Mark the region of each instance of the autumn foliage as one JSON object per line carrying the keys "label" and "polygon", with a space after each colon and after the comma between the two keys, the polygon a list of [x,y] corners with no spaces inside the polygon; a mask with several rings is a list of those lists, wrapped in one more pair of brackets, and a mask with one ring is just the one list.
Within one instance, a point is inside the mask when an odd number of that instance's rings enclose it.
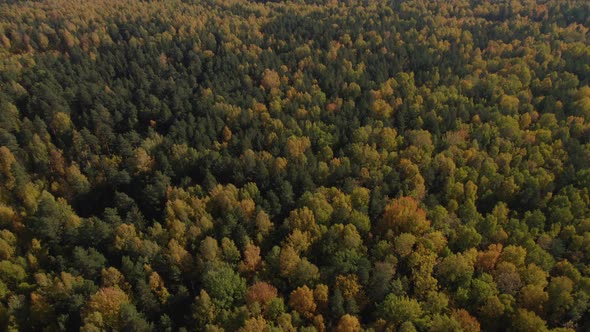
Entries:
{"label": "autumn foliage", "polygon": [[561,332],[590,331],[590,2],[586,0],[470,0],[320,1],[52,0],[18,1],[0,1],[0,331],[319,331],[544,331]]}

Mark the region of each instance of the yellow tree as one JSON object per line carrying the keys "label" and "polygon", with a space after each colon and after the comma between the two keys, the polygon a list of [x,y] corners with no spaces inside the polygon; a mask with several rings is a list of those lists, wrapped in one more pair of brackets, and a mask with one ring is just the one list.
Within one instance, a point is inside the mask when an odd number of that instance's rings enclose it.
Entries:
{"label": "yellow tree", "polygon": [[340,319],[335,329],[335,332],[360,332],[361,330],[361,326],[359,321],[357,317],[348,314],[344,314]]}
{"label": "yellow tree", "polygon": [[108,329],[120,329],[121,323],[119,315],[122,305],[130,302],[130,301],[126,293],[117,287],[108,287],[99,289],[89,300],[84,310],[83,316],[87,325],[93,320],[92,324],[95,325],[97,316],[100,317],[99,322],[101,321],[103,325],[98,327]]}
{"label": "yellow tree", "polygon": [[386,205],[383,216],[379,224],[380,231],[381,231],[385,234],[392,231],[392,235],[398,235],[404,233],[408,233],[416,235],[421,235],[429,229],[431,223],[426,218],[426,212],[418,206],[418,202],[413,197],[403,197],[396,199],[394,199]]}
{"label": "yellow tree", "polygon": [[300,287],[295,290],[290,294],[289,305],[295,309],[299,313],[308,318],[312,318],[317,306],[314,300],[314,296],[313,291],[305,285]]}

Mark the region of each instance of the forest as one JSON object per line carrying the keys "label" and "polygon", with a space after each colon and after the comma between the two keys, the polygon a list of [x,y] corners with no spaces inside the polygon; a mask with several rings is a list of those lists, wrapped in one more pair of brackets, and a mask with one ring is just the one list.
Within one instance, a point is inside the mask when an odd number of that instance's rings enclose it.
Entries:
{"label": "forest", "polygon": [[377,332],[446,331],[590,332],[590,1],[582,0],[89,0],[0,1],[0,331],[106,331]]}

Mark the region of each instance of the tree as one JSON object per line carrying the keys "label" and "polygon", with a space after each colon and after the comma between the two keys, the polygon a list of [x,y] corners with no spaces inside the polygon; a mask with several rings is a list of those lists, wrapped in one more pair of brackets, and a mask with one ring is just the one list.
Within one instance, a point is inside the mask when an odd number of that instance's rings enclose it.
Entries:
{"label": "tree", "polygon": [[421,305],[417,300],[404,296],[398,296],[390,293],[385,299],[381,305],[381,309],[384,318],[398,326],[405,322],[409,322],[416,323],[423,314]]}
{"label": "tree", "polygon": [[549,317],[554,321],[559,321],[562,317],[568,313],[574,303],[574,299],[572,295],[573,285],[572,280],[564,276],[552,277],[547,289],[549,300],[547,307],[549,313]]}
{"label": "tree", "polygon": [[408,255],[412,252],[414,244],[416,243],[416,238],[414,235],[407,233],[402,233],[394,239],[394,248],[395,246],[396,253],[403,257]]}
{"label": "tree", "polygon": [[280,250],[279,261],[280,274],[283,276],[290,276],[296,269],[301,260],[301,259],[295,249],[291,246],[287,245]]}
{"label": "tree", "polygon": [[0,146],[0,171],[1,169],[0,178],[1,182],[6,189],[11,190],[13,189],[16,183],[16,180],[12,174],[12,164],[16,163],[16,159],[10,150],[5,146]]}
{"label": "tree", "polygon": [[315,301],[318,305],[318,309],[323,310],[327,309],[329,298],[329,289],[327,285],[322,284],[318,284],[314,289],[314,297]]}
{"label": "tree", "polygon": [[320,272],[318,267],[312,263],[306,258],[302,258],[298,263],[295,269],[291,275],[289,275],[289,279],[294,286],[304,285],[308,284],[313,285],[318,280],[320,276]]}
{"label": "tree", "polygon": [[470,315],[470,313],[464,309],[453,310],[452,316],[461,326],[462,330],[466,332],[480,332],[480,324],[476,318]]}
{"label": "tree", "polygon": [[218,260],[218,256],[220,253],[219,244],[218,246],[217,240],[209,236],[202,240],[199,248],[200,256],[205,262],[214,262]]}
{"label": "tree", "polygon": [[390,283],[393,278],[395,274],[396,270],[395,262],[385,261],[387,262],[376,262],[374,265],[373,271],[367,291],[371,299],[382,301],[389,292],[390,290]]}
{"label": "tree", "polygon": [[541,315],[544,311],[544,308],[548,300],[548,294],[544,291],[542,287],[535,285],[527,285],[522,288],[520,293],[521,301],[521,305],[523,308]]}
{"label": "tree", "polygon": [[308,232],[310,236],[310,240],[314,240],[315,238],[319,237],[320,233],[320,229],[316,221],[315,213],[307,207],[303,207],[302,209],[293,210],[289,215],[289,218],[284,222],[290,230],[298,229],[303,232]]}
{"label": "tree", "polygon": [[129,296],[118,287],[109,287],[105,288],[102,288],[90,298],[86,305],[83,314],[85,325],[94,325],[98,328],[116,329],[120,329],[123,323],[119,314],[123,305],[129,303]]}
{"label": "tree", "polygon": [[362,286],[358,282],[358,277],[355,275],[340,275],[336,277],[335,286],[336,289],[340,290],[344,299],[359,299],[360,295],[362,295]]}
{"label": "tree", "polygon": [[102,283],[101,281],[103,287],[113,287],[117,286],[125,291],[129,286],[125,281],[125,279],[123,275],[120,271],[113,267],[109,267],[101,270],[101,277]]}
{"label": "tree", "polygon": [[268,214],[261,210],[260,210],[257,215],[255,220],[256,226],[258,230],[262,236],[266,236],[272,229],[274,225],[271,221],[268,215]]}
{"label": "tree", "polygon": [[278,293],[276,288],[272,285],[266,282],[257,282],[248,288],[246,295],[246,302],[249,304],[258,303],[264,308],[268,306],[271,301],[277,297]]}
{"label": "tree", "polygon": [[173,264],[178,267],[183,271],[190,271],[192,267],[193,260],[189,252],[174,239],[172,239],[168,244],[167,252],[169,261]]}
{"label": "tree", "polygon": [[445,332],[458,331],[463,330],[461,325],[454,317],[450,317],[446,315],[435,315],[432,321],[429,331],[436,332]]}
{"label": "tree", "polygon": [[437,289],[438,280],[433,277],[433,274],[437,259],[437,254],[421,246],[419,246],[416,251],[410,254],[407,261],[408,266],[413,272],[410,279],[412,281],[414,288],[414,293],[421,297],[425,297],[428,293]]}
{"label": "tree", "polygon": [[489,272],[494,269],[499,258],[501,254],[503,248],[502,244],[492,244],[488,246],[488,250],[483,252],[479,252],[477,257],[476,266],[480,269],[485,272]]}
{"label": "tree", "polygon": [[201,290],[199,296],[195,297],[194,302],[192,306],[192,318],[196,321],[198,328],[205,328],[206,325],[211,323],[215,320],[217,313],[217,309],[211,298],[205,290]]}
{"label": "tree", "polygon": [[17,264],[11,262],[7,260],[0,261],[0,279],[7,284],[13,289],[22,281],[26,278],[27,275],[25,269],[21,266]]}
{"label": "tree", "polygon": [[0,259],[5,260],[11,259],[14,255],[17,243],[16,244],[17,239],[15,235],[11,232],[6,229],[1,231],[0,232]]}
{"label": "tree", "polygon": [[501,292],[513,295],[522,287],[522,282],[519,274],[515,265],[507,262],[503,262],[498,264],[494,275],[494,279],[498,287]]}
{"label": "tree", "polygon": [[307,252],[307,251],[311,245],[309,232],[303,232],[298,229],[294,229],[289,235],[286,240],[287,245],[291,246],[296,252],[303,253]]}
{"label": "tree", "polygon": [[240,260],[241,256],[239,251],[233,240],[230,239],[226,237],[224,237],[221,242],[221,250],[224,261],[229,263],[231,264],[235,264]]}
{"label": "tree", "polygon": [[268,325],[266,321],[263,317],[254,317],[245,321],[244,326],[237,331],[242,332],[252,332],[265,331]]}
{"label": "tree", "polygon": [[442,283],[446,285],[451,285],[459,287],[465,287],[469,285],[474,272],[473,264],[475,260],[475,250],[462,254],[454,254],[444,258],[437,268]]}
{"label": "tree", "polygon": [[[139,313],[134,305],[130,304],[125,304],[121,306],[121,311],[120,315],[123,322],[123,329],[141,332],[149,332],[154,330],[154,326],[148,322],[143,314]],[[161,323],[160,327],[164,327],[165,322],[167,316],[165,315],[160,319]]]}
{"label": "tree", "polygon": [[53,195],[48,192],[44,191],[41,196],[37,210],[34,216],[30,219],[29,226],[32,231],[41,239],[47,241],[53,245],[60,243],[65,235],[69,235],[80,223],[80,219],[72,210],[68,203],[62,198],[55,199]]}
{"label": "tree", "polygon": [[299,313],[308,318],[312,318],[317,306],[314,299],[313,291],[305,285],[298,288],[291,292],[289,299],[289,305],[295,309]]}
{"label": "tree", "polygon": [[[398,167],[403,178],[402,187],[404,194],[408,195],[418,200],[422,200],[426,193],[425,181],[423,177],[420,172],[418,165],[414,164],[411,160],[403,158],[401,159]],[[414,151],[408,154],[415,156],[420,154],[420,152]],[[423,161],[424,165],[428,163],[427,161]]]}
{"label": "tree", "polygon": [[16,214],[14,210],[10,207],[4,205],[0,203],[0,225],[3,227],[8,227],[13,221],[16,216]]}
{"label": "tree", "polygon": [[546,322],[534,313],[523,309],[518,309],[516,313],[512,319],[512,327],[513,331],[523,332],[534,331],[544,332],[545,331],[549,331],[546,325]]}
{"label": "tree", "polygon": [[241,303],[246,292],[246,281],[234,271],[231,267],[226,264],[221,263],[210,265],[206,268],[201,278],[204,288],[211,297],[216,306],[224,309],[231,308],[236,303]]}
{"label": "tree", "polygon": [[255,272],[261,267],[262,263],[262,259],[260,256],[260,248],[255,245],[251,244],[247,244],[244,250],[244,256],[243,260],[240,265],[240,270],[248,272]]}
{"label": "tree", "polygon": [[262,77],[261,84],[265,89],[275,89],[280,87],[280,78],[279,74],[275,71],[270,69],[265,69],[265,70]]}
{"label": "tree", "polygon": [[357,317],[347,314],[341,317],[336,326],[335,331],[338,332],[360,332],[361,330],[361,326],[359,321]]}
{"label": "tree", "polygon": [[418,202],[413,197],[401,197],[401,198],[393,200],[386,205],[383,215],[378,226],[381,231],[386,235],[389,230],[394,234],[409,233],[415,235],[421,235],[429,229],[430,225],[430,221],[427,220],[425,211],[418,206]]}
{"label": "tree", "polygon": [[311,144],[309,137],[300,137],[292,136],[288,138],[286,145],[286,150],[290,158],[302,164],[304,164],[307,160],[305,154],[306,150],[310,148]]}
{"label": "tree", "polygon": [[74,268],[81,272],[82,275],[89,279],[95,279],[98,277],[106,262],[106,258],[94,248],[85,249],[80,247],[75,247],[72,255]]}
{"label": "tree", "polygon": [[499,259],[500,262],[509,262],[513,264],[518,267],[523,267],[525,262],[525,258],[527,253],[525,248],[518,246],[510,245],[505,247],[500,256]]}
{"label": "tree", "polygon": [[153,271],[150,275],[148,281],[151,290],[157,295],[160,300],[161,303],[166,303],[170,294],[165,286],[164,282],[160,276],[157,272]]}
{"label": "tree", "polygon": [[489,321],[493,321],[501,317],[504,313],[506,309],[504,304],[500,300],[498,296],[491,296],[486,299],[484,303],[479,309],[480,312],[484,319]]}

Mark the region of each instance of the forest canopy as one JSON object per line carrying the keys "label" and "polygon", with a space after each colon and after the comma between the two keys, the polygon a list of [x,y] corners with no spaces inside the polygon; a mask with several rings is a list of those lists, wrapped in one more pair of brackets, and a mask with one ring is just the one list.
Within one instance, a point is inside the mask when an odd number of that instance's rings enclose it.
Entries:
{"label": "forest canopy", "polygon": [[590,331],[590,2],[583,0],[404,0],[300,0],[296,1],[158,0],[45,0],[0,2],[0,331],[457,331]]}

